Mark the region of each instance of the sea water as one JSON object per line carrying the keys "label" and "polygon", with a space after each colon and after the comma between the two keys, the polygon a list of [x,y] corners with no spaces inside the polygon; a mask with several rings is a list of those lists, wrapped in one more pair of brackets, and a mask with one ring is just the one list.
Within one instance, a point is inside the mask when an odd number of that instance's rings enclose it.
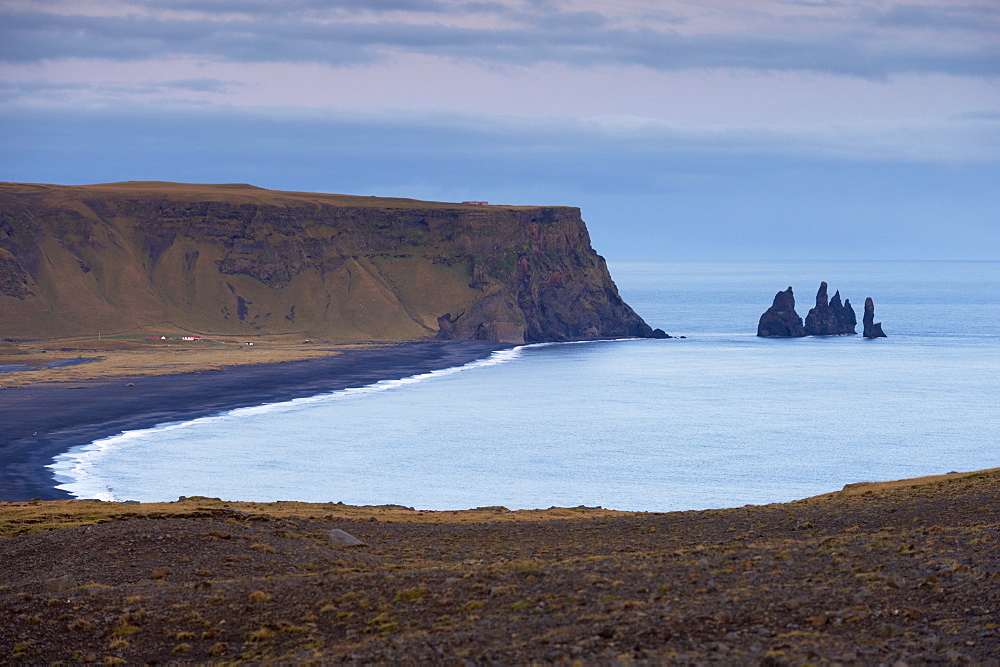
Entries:
{"label": "sea water", "polygon": [[[626,510],[663,511],[729,507],[791,500],[835,490],[847,484],[998,467],[1000,436],[1000,262],[782,262],[732,263],[611,264],[611,271],[623,296],[648,322],[684,339],[632,340],[522,346],[465,367],[284,403],[236,410],[229,413],[107,438],[59,457],[52,467],[63,488],[80,497],[162,501],[193,494],[256,501],[290,500],[401,505],[437,510],[502,505],[512,509],[587,505]],[[794,286],[799,315],[807,314],[821,279],[853,302],[860,321],[865,297],[872,296],[888,339],[868,340],[855,336],[762,339],[754,336],[758,319],[777,291]]]}

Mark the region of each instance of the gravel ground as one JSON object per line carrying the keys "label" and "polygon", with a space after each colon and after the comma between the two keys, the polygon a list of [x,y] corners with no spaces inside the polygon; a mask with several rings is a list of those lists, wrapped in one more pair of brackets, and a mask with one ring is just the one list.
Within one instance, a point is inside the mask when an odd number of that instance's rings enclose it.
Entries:
{"label": "gravel ground", "polygon": [[[500,508],[470,517],[457,513],[398,513],[382,519],[328,510],[278,514],[259,504],[240,512],[220,507],[149,515],[133,512],[105,513],[94,503],[94,524],[34,533],[26,523],[0,542],[0,661],[8,664],[218,662],[415,662],[454,663],[593,662],[857,663],[996,662],[1000,652],[1000,471],[989,471],[886,490],[834,494],[787,504],[665,514],[618,514],[580,511],[564,519],[555,511],[524,521]],[[362,539],[367,545],[343,548],[329,544],[328,533],[336,528]],[[56,519],[66,504],[35,504]]]}

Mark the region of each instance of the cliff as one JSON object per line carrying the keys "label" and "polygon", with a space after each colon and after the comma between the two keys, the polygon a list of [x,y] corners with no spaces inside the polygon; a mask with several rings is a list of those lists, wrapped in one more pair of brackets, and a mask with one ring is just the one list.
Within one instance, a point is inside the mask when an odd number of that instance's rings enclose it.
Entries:
{"label": "cliff", "polygon": [[67,336],[103,332],[158,333],[165,330],[234,335],[295,335],[335,341],[406,340],[438,336],[518,343],[588,338],[653,335],[650,327],[621,299],[602,258],[593,250],[578,208],[563,207],[489,206],[352,196],[270,191],[246,185],[191,185],[149,181],[82,186],[0,183],[0,336],[19,338]]}

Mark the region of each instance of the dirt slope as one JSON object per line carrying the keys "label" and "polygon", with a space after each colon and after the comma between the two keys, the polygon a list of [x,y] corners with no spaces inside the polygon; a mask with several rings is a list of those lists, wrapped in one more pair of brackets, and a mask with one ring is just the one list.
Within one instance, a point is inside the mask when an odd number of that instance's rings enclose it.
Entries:
{"label": "dirt slope", "polygon": [[[331,505],[226,503],[199,498],[161,505],[50,503],[0,505],[0,559],[0,658],[12,664],[63,662],[343,661],[477,663],[643,661],[754,663],[877,663],[990,660],[999,655],[1000,565],[1000,470],[880,487],[872,485],[795,503],[703,512],[631,514],[579,509],[511,513],[497,507],[451,514]],[[327,542],[328,531],[336,527],[362,539],[368,546],[341,548]]]}

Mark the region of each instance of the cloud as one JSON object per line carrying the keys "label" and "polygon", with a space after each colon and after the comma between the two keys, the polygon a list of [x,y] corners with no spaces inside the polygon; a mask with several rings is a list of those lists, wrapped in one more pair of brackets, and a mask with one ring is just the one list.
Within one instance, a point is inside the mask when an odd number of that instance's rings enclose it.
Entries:
{"label": "cloud", "polygon": [[202,92],[222,93],[227,91],[232,87],[232,83],[218,79],[206,78],[199,78],[197,79],[182,79],[166,81],[155,84],[160,87],[169,89]]}
{"label": "cloud", "polygon": [[237,85],[232,82],[211,78],[155,80],[115,84],[72,81],[49,81],[41,80],[19,81],[0,81],[0,102],[9,104],[22,102],[26,100],[43,100],[51,102],[72,102],[80,92],[87,92],[104,99],[140,96],[170,96],[179,91],[198,93],[224,93]]}
{"label": "cloud", "polygon": [[984,111],[978,111],[959,114],[954,115],[951,119],[960,121],[967,120],[996,121],[1000,121],[1000,110],[988,110]]}
{"label": "cloud", "polygon": [[913,28],[937,30],[956,30],[993,33],[1000,33],[1000,13],[995,6],[989,6],[982,4],[952,5],[906,4],[897,4],[884,11],[874,15],[875,25],[897,28]]}
{"label": "cloud", "polygon": [[67,94],[93,90],[93,86],[87,83],[73,82],[51,82],[34,80],[21,82],[7,81],[0,81],[0,102],[9,103],[18,101],[24,98],[41,99],[64,99]]}
{"label": "cloud", "polygon": [[990,77],[1000,76],[1000,39],[922,39],[901,37],[899,29],[917,26],[976,31],[995,30],[1000,12],[978,5],[961,8],[904,4],[861,21],[848,22],[858,11],[836,14],[837,29],[805,30],[801,18],[785,20],[764,12],[756,12],[753,24],[740,29],[722,28],[692,16],[672,15],[644,25],[639,14],[567,9],[549,4],[454,3],[441,0],[390,0],[374,3],[349,0],[294,0],[290,3],[252,2],[180,3],[148,0],[133,5],[137,11],[112,15],[90,15],[9,9],[0,15],[0,62],[29,63],[52,59],[93,58],[126,61],[187,58],[226,62],[317,62],[339,67],[388,61],[415,53],[494,66],[531,66],[541,63],[558,63],[576,67],[636,65],[658,71],[719,68],[768,71],[809,71],[878,79],[897,74],[918,72]]}
{"label": "cloud", "polygon": [[[222,149],[227,137],[234,141],[241,128],[267,151],[287,140],[289,151],[301,150],[317,156],[328,150],[358,164],[385,160],[409,166],[431,159],[468,161],[464,168],[471,174],[483,170],[478,164],[511,164],[513,178],[530,165],[540,180],[582,177],[599,180],[608,187],[620,182],[624,161],[646,166],[631,171],[621,186],[625,190],[657,189],[657,163],[674,160],[681,164],[702,159],[732,159],[833,160],[853,163],[966,164],[1000,164],[1000,124],[995,112],[959,115],[941,120],[769,125],[690,125],[634,116],[609,116],[578,119],[530,118],[503,115],[394,110],[272,107],[234,109],[223,105],[206,105],[193,102],[184,105],[124,103],[88,108],[7,104],[0,112],[11,117],[61,117],[79,112],[81,119],[112,131],[114,127],[155,126],[150,136],[177,136],[176,143],[183,146],[195,129],[225,127],[212,142]],[[146,92],[152,95],[170,86],[199,87],[200,82],[149,82]],[[37,85],[0,87],[0,95],[36,89]],[[41,87],[42,91],[60,92],[60,86]],[[208,89],[225,83],[204,82]],[[308,136],[307,146],[297,144]]]}
{"label": "cloud", "polygon": [[[321,12],[328,13],[334,11],[354,14],[369,13],[402,12],[438,13],[455,9],[451,3],[435,0],[284,0],[277,2],[270,0],[212,0],[207,2],[203,0],[142,0],[134,4],[147,8],[174,11],[191,11],[207,15],[224,15],[283,16],[304,12]],[[495,8],[499,5],[482,3],[481,8]]]}

